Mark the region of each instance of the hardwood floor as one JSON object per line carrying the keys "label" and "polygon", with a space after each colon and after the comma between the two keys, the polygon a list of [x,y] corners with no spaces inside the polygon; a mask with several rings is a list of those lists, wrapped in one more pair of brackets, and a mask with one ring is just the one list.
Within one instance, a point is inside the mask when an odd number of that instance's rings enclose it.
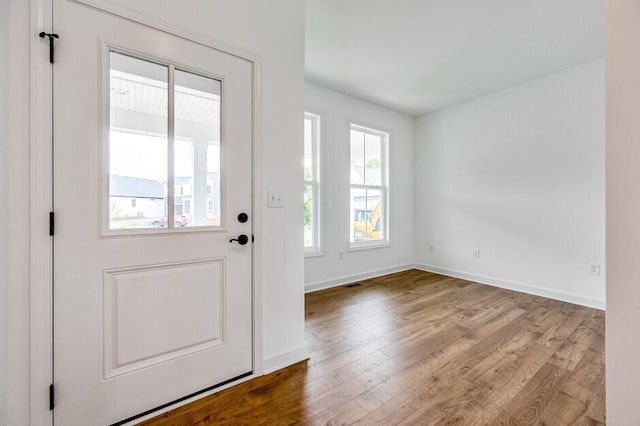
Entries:
{"label": "hardwood floor", "polygon": [[306,334],[310,357],[308,361],[244,383],[147,421],[144,425],[219,425],[230,424],[267,425],[303,424],[468,425],[601,425],[605,423],[604,350],[604,315],[602,311],[414,270],[360,282],[351,288],[340,287],[306,295]]}

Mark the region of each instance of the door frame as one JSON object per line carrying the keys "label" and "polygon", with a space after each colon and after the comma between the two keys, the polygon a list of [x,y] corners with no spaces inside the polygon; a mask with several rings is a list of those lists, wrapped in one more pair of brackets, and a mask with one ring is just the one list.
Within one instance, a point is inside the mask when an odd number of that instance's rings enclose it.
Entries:
{"label": "door frame", "polygon": [[[31,131],[30,144],[30,204],[30,344],[30,419],[32,424],[51,425],[53,421],[53,412],[49,410],[49,386],[53,381],[53,242],[49,234],[49,215],[53,203],[52,98],[53,81],[48,52],[48,41],[37,36],[41,31],[53,32],[53,0],[31,0],[31,12],[30,127]],[[263,214],[261,177],[262,173],[261,78],[261,57],[255,53],[232,46],[227,43],[184,29],[128,9],[116,6],[103,0],[71,0],[83,6],[99,10],[249,61],[252,65],[252,120],[253,124],[252,145],[252,173],[253,233],[259,237],[253,247],[253,301],[253,374],[243,379],[201,394],[136,420],[149,418],[206,396],[264,373],[262,289],[262,247],[260,240]],[[64,43],[64,33],[62,33],[58,43]]]}

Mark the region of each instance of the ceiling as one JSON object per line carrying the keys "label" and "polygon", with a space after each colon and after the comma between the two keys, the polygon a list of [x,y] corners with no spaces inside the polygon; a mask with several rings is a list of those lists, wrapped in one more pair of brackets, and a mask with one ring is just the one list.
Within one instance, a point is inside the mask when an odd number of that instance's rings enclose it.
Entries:
{"label": "ceiling", "polygon": [[602,57],[604,51],[603,0],[306,0],[306,77],[308,81],[332,88],[413,116],[419,115]]}

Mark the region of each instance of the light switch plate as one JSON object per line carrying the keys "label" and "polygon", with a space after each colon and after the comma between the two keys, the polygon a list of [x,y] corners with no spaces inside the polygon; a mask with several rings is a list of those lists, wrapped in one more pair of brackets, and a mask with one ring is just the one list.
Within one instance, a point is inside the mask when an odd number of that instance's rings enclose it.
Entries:
{"label": "light switch plate", "polygon": [[281,190],[269,190],[268,193],[268,207],[271,208],[283,208],[284,206],[284,192]]}

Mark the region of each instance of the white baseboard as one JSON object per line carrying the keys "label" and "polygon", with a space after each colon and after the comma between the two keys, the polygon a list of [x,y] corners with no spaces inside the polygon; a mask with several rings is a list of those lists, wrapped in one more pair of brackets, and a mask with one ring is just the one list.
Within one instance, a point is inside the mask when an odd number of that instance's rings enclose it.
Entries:
{"label": "white baseboard", "polygon": [[415,268],[415,264],[409,263],[375,270],[362,273],[339,277],[334,279],[306,284],[305,287],[305,293],[309,293],[334,287],[340,286],[359,281],[372,278],[413,269]]}
{"label": "white baseboard", "polygon": [[571,303],[601,310],[605,310],[606,304],[604,300],[595,299],[569,293],[547,289],[520,283],[513,282],[485,276],[424,264],[416,263],[414,268],[425,271],[467,280],[506,289],[534,295]]}
{"label": "white baseboard", "polygon": [[306,345],[302,345],[302,346],[266,359],[265,358],[263,366],[264,368],[264,374],[267,374],[289,366],[302,361],[309,359]]}

